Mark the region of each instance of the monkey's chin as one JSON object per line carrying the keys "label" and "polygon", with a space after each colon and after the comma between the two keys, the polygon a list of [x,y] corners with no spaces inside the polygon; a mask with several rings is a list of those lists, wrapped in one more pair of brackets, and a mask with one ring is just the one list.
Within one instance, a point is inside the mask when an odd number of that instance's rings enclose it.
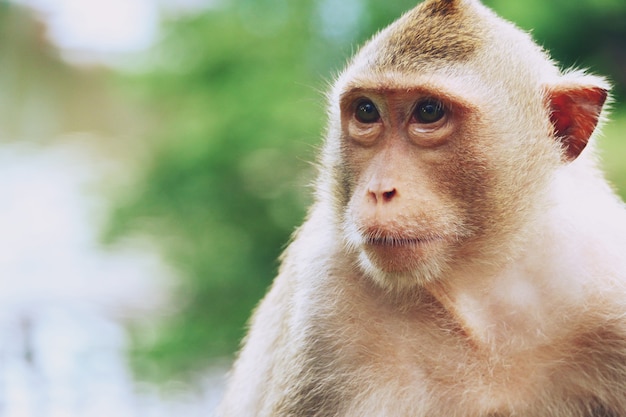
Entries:
{"label": "monkey's chin", "polygon": [[443,239],[429,239],[431,240],[397,242],[390,244],[369,241],[363,245],[359,257],[359,265],[366,275],[372,279],[379,285],[387,290],[398,291],[413,289],[438,280],[445,269],[447,262],[446,257],[442,255],[445,244]]}

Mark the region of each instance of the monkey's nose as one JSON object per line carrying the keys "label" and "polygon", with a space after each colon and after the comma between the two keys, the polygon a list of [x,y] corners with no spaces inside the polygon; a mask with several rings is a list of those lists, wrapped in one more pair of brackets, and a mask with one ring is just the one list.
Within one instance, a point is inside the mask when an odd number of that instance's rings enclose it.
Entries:
{"label": "monkey's nose", "polygon": [[390,187],[386,189],[380,189],[376,190],[370,189],[368,191],[370,197],[375,204],[382,203],[388,203],[392,201],[397,195],[397,189]]}

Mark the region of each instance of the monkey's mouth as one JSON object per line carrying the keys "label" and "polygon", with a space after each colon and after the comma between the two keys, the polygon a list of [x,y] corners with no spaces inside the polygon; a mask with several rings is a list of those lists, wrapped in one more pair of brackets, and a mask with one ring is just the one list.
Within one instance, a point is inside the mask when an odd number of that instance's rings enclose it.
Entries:
{"label": "monkey's mouth", "polygon": [[391,248],[398,247],[406,247],[423,245],[436,242],[443,238],[437,236],[429,237],[417,238],[405,237],[385,236],[381,237],[367,236],[365,238],[365,244],[367,245],[381,247],[387,247]]}
{"label": "monkey's mouth", "polygon": [[437,253],[438,253],[441,245],[445,244],[445,238],[439,235],[433,234],[408,235],[399,233],[391,233],[378,229],[374,229],[362,234],[362,249],[369,260],[381,270],[389,272],[405,272],[413,270],[421,265]]}
{"label": "monkey's mouth", "polygon": [[386,248],[398,248],[420,246],[431,244],[443,240],[442,235],[427,233],[422,233],[416,234],[390,230],[382,230],[379,228],[371,228],[364,231],[361,235],[366,246]]}

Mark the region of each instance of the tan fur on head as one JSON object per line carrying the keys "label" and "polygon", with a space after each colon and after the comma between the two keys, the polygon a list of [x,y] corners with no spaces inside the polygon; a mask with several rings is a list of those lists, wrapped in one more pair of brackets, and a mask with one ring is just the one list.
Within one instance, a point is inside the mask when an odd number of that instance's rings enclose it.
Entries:
{"label": "tan fur on head", "polygon": [[375,59],[374,66],[382,69],[399,70],[411,70],[419,62],[440,60],[448,62],[452,60],[462,61],[467,59],[480,47],[481,41],[480,33],[476,31],[477,23],[471,15],[467,15],[460,5],[461,1],[431,1],[420,4],[420,6],[404,15],[397,23],[389,28],[384,35],[382,41],[385,46]]}
{"label": "tan fur on head", "polygon": [[626,416],[626,210],[596,166],[592,140],[610,88],[604,79],[576,71],[562,72],[528,35],[474,0],[427,0],[373,37],[350,62],[329,93],[329,125],[321,160],[315,204],[282,258],[280,274],[256,313],[220,410],[220,416],[405,417],[591,417]]}

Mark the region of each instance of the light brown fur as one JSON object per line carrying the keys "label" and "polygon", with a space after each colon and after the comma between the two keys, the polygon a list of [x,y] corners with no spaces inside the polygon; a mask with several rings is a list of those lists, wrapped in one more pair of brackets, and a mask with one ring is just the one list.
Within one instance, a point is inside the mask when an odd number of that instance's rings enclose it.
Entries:
{"label": "light brown fur", "polygon": [[[330,92],[329,129],[322,156],[315,203],[282,258],[281,269],[269,293],[256,311],[219,412],[220,417],[267,416],[300,416],[593,417],[626,415],[626,210],[597,169],[592,136],[609,88],[604,80],[578,72],[561,73],[530,37],[473,0],[428,0],[376,35],[353,59]],[[445,106],[445,117],[435,124],[419,124],[412,115],[415,105],[426,98],[440,100]],[[368,124],[355,117],[355,109],[364,97],[376,104],[381,120]]]}

